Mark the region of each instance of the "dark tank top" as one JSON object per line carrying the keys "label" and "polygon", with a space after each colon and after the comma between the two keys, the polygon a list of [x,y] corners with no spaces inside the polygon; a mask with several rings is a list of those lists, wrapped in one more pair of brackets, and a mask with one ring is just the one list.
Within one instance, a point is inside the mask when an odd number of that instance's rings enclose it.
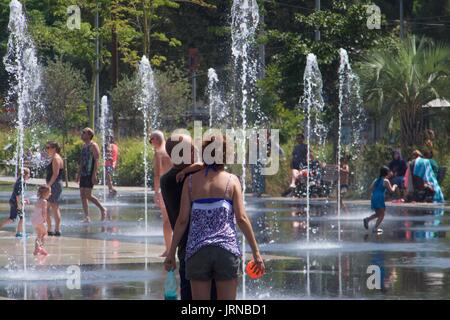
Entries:
{"label": "dark tank top", "polygon": [[81,160],[81,176],[85,177],[90,176],[92,176],[94,170],[95,162],[93,154],[91,150],[92,143],[91,143],[87,145],[84,145],[82,149]]}
{"label": "dark tank top", "polygon": [[[52,168],[53,159],[49,164],[46,169],[47,174],[46,177],[46,182],[48,183],[51,179],[53,175],[53,166]],[[60,168],[57,178],[54,183],[57,183],[63,180],[63,172],[64,172],[63,168]]]}

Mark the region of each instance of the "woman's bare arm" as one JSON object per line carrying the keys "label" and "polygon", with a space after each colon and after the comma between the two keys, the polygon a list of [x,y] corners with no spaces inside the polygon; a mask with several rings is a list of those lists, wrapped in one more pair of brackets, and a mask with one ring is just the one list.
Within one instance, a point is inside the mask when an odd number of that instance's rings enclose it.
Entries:
{"label": "woman's bare arm", "polygon": [[243,233],[249,244],[252,250],[253,255],[253,259],[258,269],[264,272],[265,266],[257,244],[251,224],[250,220],[246,214],[244,205],[243,201],[241,185],[239,181],[236,177],[233,177],[233,181],[234,180],[232,189],[233,191],[233,206],[237,223],[239,227]]}
{"label": "woman's bare arm", "polygon": [[158,193],[160,189],[160,185],[161,169],[161,155],[157,152],[155,153],[154,162],[154,189],[155,193]]}
{"label": "woman's bare arm", "polygon": [[190,165],[179,172],[176,176],[176,181],[179,182],[183,181],[184,178],[186,174],[198,171],[204,168],[205,166],[202,162],[198,162]]}
{"label": "woman's bare arm", "polygon": [[188,187],[188,182],[187,179],[184,183],[183,188],[181,200],[180,212],[178,217],[176,223],[173,234],[172,243],[167,257],[164,263],[167,271],[177,268],[176,267],[175,256],[176,250],[188,226],[190,214],[191,206]]}
{"label": "woman's bare arm", "polygon": [[97,174],[99,163],[100,151],[99,147],[96,143],[92,143],[92,152],[94,160],[94,167],[92,177],[92,182],[94,185],[97,184]]}

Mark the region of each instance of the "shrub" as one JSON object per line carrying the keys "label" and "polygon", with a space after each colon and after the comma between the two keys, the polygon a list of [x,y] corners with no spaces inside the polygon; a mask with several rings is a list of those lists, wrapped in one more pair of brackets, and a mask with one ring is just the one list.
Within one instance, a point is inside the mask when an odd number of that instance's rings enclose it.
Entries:
{"label": "shrub", "polygon": [[355,187],[354,192],[355,196],[366,198],[367,196],[367,191],[368,187],[374,179],[378,177],[379,173],[379,168],[383,165],[387,165],[391,160],[392,151],[393,147],[383,142],[379,142],[372,145],[364,145],[360,157],[350,162],[350,171],[354,173],[352,180]]}
{"label": "shrub", "polygon": [[[115,180],[118,185],[129,186],[144,185],[144,171],[143,154],[144,148],[142,139],[134,138],[120,139],[117,143],[119,147],[119,158],[116,171]],[[148,159],[149,177],[148,185],[152,185],[153,169],[153,152],[149,144],[149,155]]]}

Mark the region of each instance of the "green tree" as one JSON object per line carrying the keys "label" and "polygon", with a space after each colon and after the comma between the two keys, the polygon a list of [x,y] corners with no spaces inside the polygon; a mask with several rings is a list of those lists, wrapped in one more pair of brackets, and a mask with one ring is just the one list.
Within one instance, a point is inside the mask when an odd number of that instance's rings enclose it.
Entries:
{"label": "green tree", "polygon": [[[190,89],[189,82],[183,72],[173,64],[162,70],[155,71],[155,79],[158,92],[158,99],[160,126],[166,130],[174,129],[184,125],[183,118],[186,107],[190,105]],[[127,128],[126,135],[141,134],[143,129],[142,114],[135,106],[136,97],[139,93],[139,87],[135,77],[132,78],[126,77],[121,80],[115,88],[110,91],[114,123],[114,128]]]}
{"label": "green tree", "polygon": [[[303,90],[303,75],[306,63],[306,57],[308,53],[314,53],[317,57],[320,69],[323,76],[323,90],[325,105],[324,119],[329,128],[330,135],[336,145],[337,141],[337,124],[339,99],[338,94],[338,78],[339,48],[347,49],[350,59],[353,61],[361,54],[375,47],[391,47],[393,42],[391,31],[387,26],[383,18],[381,31],[376,29],[371,30],[367,26],[368,15],[365,6],[372,3],[368,1],[356,1],[346,0],[340,1],[334,0],[320,11],[299,9],[299,13],[289,13],[284,10],[280,12],[285,19],[290,19],[291,23],[283,22],[279,24],[272,21],[267,21],[267,33],[268,47],[271,53],[268,63],[266,78],[259,83],[262,89],[263,107],[266,114],[277,114],[294,115],[299,113],[297,109]],[[320,41],[315,41],[314,36],[315,30],[320,30],[321,36]],[[271,7],[266,5],[267,15],[274,19]],[[296,132],[289,132],[291,138]],[[291,11],[295,10],[295,4],[292,5]]]}
{"label": "green tree", "polygon": [[119,123],[120,123],[129,130],[126,135],[136,134],[142,131],[141,121],[138,121],[142,118],[141,114],[134,105],[135,98],[138,93],[139,89],[136,79],[125,76],[118,83],[110,92],[111,100],[111,104],[113,112],[113,128],[119,129]]}
{"label": "green tree", "polygon": [[174,65],[170,65],[163,71],[157,71],[155,77],[158,90],[158,104],[160,108],[160,126],[166,130],[175,129],[186,125],[184,116],[187,107],[191,105],[191,90],[189,81],[185,74],[178,68]]}
{"label": "green tree", "polygon": [[88,119],[84,105],[86,101],[87,91],[87,85],[83,74],[70,64],[59,59],[55,61],[50,61],[44,70],[43,77],[43,102],[47,109],[47,120],[50,127],[61,133],[63,139],[62,143],[64,160],[65,159],[66,181],[67,183],[67,157],[65,148],[70,130],[77,129],[86,124]]}
{"label": "green tree", "polygon": [[436,98],[448,98],[450,94],[448,90],[450,83],[450,47],[444,44],[436,43],[428,38],[411,36],[398,44],[395,49],[377,48],[364,55],[359,68],[364,89],[365,101],[380,109],[382,113],[389,113],[397,117],[400,122],[400,140],[402,147],[407,148],[423,144],[424,130],[423,105]]}

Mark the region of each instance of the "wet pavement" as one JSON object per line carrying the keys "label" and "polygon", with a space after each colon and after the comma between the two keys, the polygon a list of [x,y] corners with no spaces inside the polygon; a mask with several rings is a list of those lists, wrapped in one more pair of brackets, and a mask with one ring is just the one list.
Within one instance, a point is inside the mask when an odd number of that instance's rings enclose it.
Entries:
{"label": "wet pavement", "polygon": [[[247,197],[246,207],[267,265],[267,274],[261,280],[239,279],[238,298],[256,299],[450,299],[450,223],[448,207],[426,206],[421,208],[412,206],[393,206],[387,208],[383,234],[376,235],[363,229],[362,219],[372,213],[367,203],[348,201],[338,220],[335,204],[330,201],[318,200],[311,201],[309,243],[307,238],[305,202],[297,199],[262,198]],[[49,237],[46,246],[50,254],[46,259],[35,259],[32,254],[34,235],[27,240],[27,274],[23,270],[23,248],[21,240],[14,239],[13,225],[0,231],[0,297],[18,299],[162,299],[165,275],[159,255],[163,252],[162,221],[159,213],[150,200],[148,216],[148,231],[145,230],[143,196],[139,193],[123,193],[118,198],[105,202],[112,220],[100,223],[98,210],[92,207],[91,214],[94,221],[88,225],[80,222],[83,217],[76,190],[65,191],[65,200],[62,206],[63,225],[61,238]],[[9,192],[0,192],[0,219],[6,217]],[[71,286],[70,276],[73,266],[80,266],[80,289]]]}

